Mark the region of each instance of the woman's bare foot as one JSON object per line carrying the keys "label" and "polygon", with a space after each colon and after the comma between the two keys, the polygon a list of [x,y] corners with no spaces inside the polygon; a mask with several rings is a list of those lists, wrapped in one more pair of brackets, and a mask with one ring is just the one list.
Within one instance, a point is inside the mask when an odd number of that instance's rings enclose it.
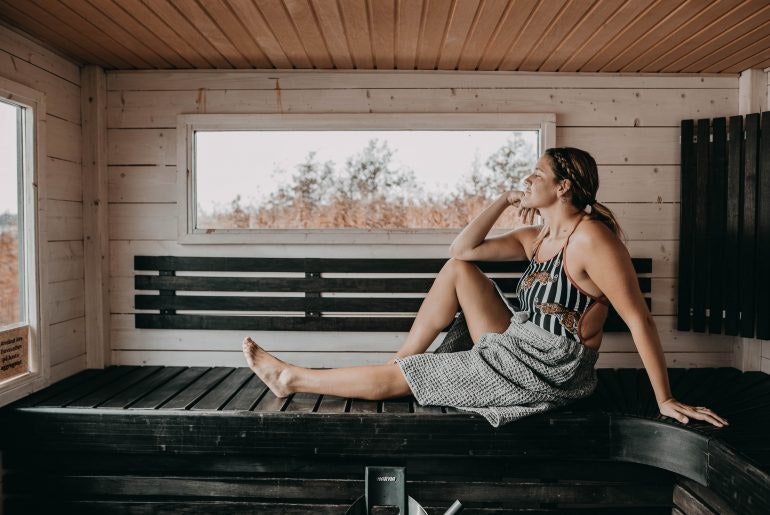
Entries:
{"label": "woman's bare foot", "polygon": [[285,397],[293,393],[289,387],[290,365],[276,358],[260,347],[250,338],[246,337],[242,344],[244,355],[249,366],[277,397]]}

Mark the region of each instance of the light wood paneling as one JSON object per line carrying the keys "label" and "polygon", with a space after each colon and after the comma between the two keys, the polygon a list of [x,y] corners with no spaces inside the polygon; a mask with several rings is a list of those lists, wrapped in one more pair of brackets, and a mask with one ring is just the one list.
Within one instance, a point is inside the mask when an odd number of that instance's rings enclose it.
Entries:
{"label": "light wood paneling", "polygon": [[82,202],[61,201],[55,200],[50,200],[47,202],[48,208],[47,218],[49,235],[48,236],[49,241],[83,240],[83,207]]}
{"label": "light wood paneling", "polygon": [[58,323],[85,316],[85,299],[84,294],[85,288],[83,279],[75,279],[49,284],[49,298],[47,304],[40,307],[43,309],[49,309],[48,313],[51,326]]}
{"label": "light wood paneling", "polygon": [[[113,350],[152,350],[201,351],[207,350],[232,351],[245,337],[242,331],[178,331],[143,329],[135,330],[133,316],[126,314],[113,314],[111,323]],[[338,352],[397,352],[404,340],[407,333],[303,332],[278,332],[264,331],[252,336],[268,351],[290,351],[298,349],[320,349]],[[675,329],[676,317],[660,315],[654,317],[665,352],[731,352],[736,337],[717,335],[706,338],[702,335],[680,332]],[[636,352],[636,347],[630,335],[625,333],[606,333],[601,346],[601,352]],[[445,333],[441,333],[427,350],[432,351],[443,341]]]}
{"label": "light wood paneling", "polygon": [[85,354],[86,350],[85,345],[85,318],[81,317],[55,324],[50,326],[50,339],[57,343],[52,347],[51,358],[52,367]]}
{"label": "light wood paneling", "polygon": [[[606,75],[512,74],[459,73],[295,72],[268,74],[261,72],[162,72],[108,73],[108,100],[111,264],[111,334],[115,363],[178,363],[180,359],[198,360],[197,353],[225,363],[240,363],[239,344],[243,336],[229,331],[150,331],[133,329],[133,255],[148,255],[391,257],[403,254],[404,248],[391,245],[180,245],[176,240],[176,116],[182,113],[367,112],[555,112],[557,116],[557,145],[584,147],[598,160],[601,185],[598,197],[616,214],[629,239],[630,255],[653,257],[653,312],[670,366],[729,366],[733,359],[734,337],[677,332],[674,324],[679,210],[679,121],[686,116],[714,117],[732,114],[738,101],[738,78]],[[400,345],[405,335],[397,333],[378,335],[263,333],[254,335],[290,360],[314,366],[340,365],[343,354],[349,364],[385,361]],[[630,334],[606,334],[600,366],[643,366]],[[447,257],[445,245],[410,246],[409,252],[421,257]]]}
{"label": "light wood paneling", "polygon": [[[26,37],[12,30],[0,30],[0,48],[12,55],[25,57],[28,63],[57,76],[75,85],[79,85],[80,77],[79,66],[68,59],[63,58],[58,54]],[[0,26],[6,28],[4,23],[0,22]]]}
{"label": "light wood paneling", "polygon": [[555,89],[533,88],[459,88],[448,87],[439,89],[392,89],[282,90],[279,98],[273,90],[229,90],[215,89],[180,91],[111,91],[108,96],[108,114],[110,128],[157,128],[172,129],[176,127],[176,116],[180,113],[274,113],[427,112],[494,112],[557,112],[559,127],[587,126],[644,127],[679,126],[678,120],[689,116],[706,117],[729,116],[733,114],[737,96],[736,88],[714,89],[625,89],[609,91],[597,88],[565,88]]}
{"label": "light wood paneling", "polygon": [[50,283],[76,279],[82,279],[84,276],[84,252],[82,239],[75,241],[58,241],[50,242],[48,246],[49,253],[48,260],[48,280]]}
{"label": "light wood paneling", "polygon": [[[679,186],[679,167],[671,165],[660,166],[644,165],[610,165],[599,166],[600,190],[599,200],[611,199],[615,202],[637,202],[662,203],[678,202],[680,197]],[[177,201],[176,185],[176,166],[167,165],[163,166],[109,166],[110,202],[121,203],[173,203]]]}
{"label": "light wood paneling", "polygon": [[284,70],[273,72],[196,70],[192,71],[141,72],[119,71],[108,73],[108,91],[181,91],[205,89],[218,90],[282,90],[315,90],[396,89],[400,88],[421,89],[518,88],[572,89],[593,88],[612,90],[635,89],[737,89],[736,76],[689,76],[642,74],[597,74],[586,73],[574,74],[517,72],[513,73],[425,71],[395,72],[385,73],[378,71],[326,71]]}
{"label": "light wood paneling", "polygon": [[[324,245],[262,246],[256,247],[252,245],[182,245],[175,241],[127,240],[112,240],[111,245],[111,277],[132,277],[135,273],[133,266],[133,255],[159,255],[192,256],[201,255],[221,257],[337,257],[342,256],[368,258],[391,258],[403,256],[403,248],[391,245]],[[627,247],[631,255],[649,257],[653,260],[652,276],[658,278],[676,278],[678,241],[647,241],[633,240],[628,242]],[[409,251],[414,257],[449,259],[446,246],[410,246]]]}
{"label": "light wood paneling", "polygon": [[[0,72],[2,76],[46,93],[46,109],[48,114],[75,124],[80,124],[79,95],[79,86],[43,69],[31,64],[22,57],[6,52],[0,46]],[[0,33],[8,31],[0,26]]]}
{"label": "light wood paneling", "polygon": [[48,156],[73,163],[81,163],[81,129],[80,125],[53,116],[49,116],[46,121],[48,133],[47,144],[47,148]]}
{"label": "light wood paneling", "polygon": [[[220,366],[237,367],[244,366],[244,358],[242,350],[224,351],[189,351],[182,353],[175,351],[129,351],[113,350],[113,362],[125,365],[161,365],[172,363],[177,366]],[[364,365],[383,364],[393,357],[393,353],[341,352],[274,352],[275,357],[299,366],[318,368],[333,368]],[[700,352],[698,353],[666,353],[665,357],[667,366],[677,368],[711,367],[731,366],[732,355],[728,352]],[[595,368],[644,368],[639,353],[630,353],[601,353]]]}
{"label": "light wood paneling", "polygon": [[48,156],[46,170],[47,170],[49,187],[47,191],[49,198],[56,200],[64,200],[82,202],[82,176],[80,163],[76,163]]}
{"label": "light wood paneling", "polygon": [[42,117],[46,122],[38,128],[48,156],[40,168],[42,172],[37,178],[43,208],[39,222],[45,240],[51,240],[40,247],[46,250],[41,257],[41,280],[49,283],[41,286],[40,308],[48,325],[38,333],[44,337],[42,358],[51,366],[49,384],[85,369],[84,358],[75,356],[83,352],[84,338],[81,331],[70,331],[72,325],[82,324],[84,312],[83,303],[83,253],[82,186],[80,164],[81,141],[80,132],[80,83],[78,63],[72,61],[0,23],[0,75],[45,94],[45,111]]}

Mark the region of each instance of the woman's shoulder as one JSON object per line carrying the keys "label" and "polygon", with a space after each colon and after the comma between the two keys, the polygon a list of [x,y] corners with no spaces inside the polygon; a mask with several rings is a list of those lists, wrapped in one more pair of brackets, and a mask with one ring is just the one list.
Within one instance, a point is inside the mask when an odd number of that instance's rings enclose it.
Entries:
{"label": "woman's shoulder", "polygon": [[570,239],[570,243],[574,242],[576,247],[585,247],[586,249],[594,248],[599,244],[608,244],[612,246],[625,246],[619,237],[604,223],[598,220],[585,217],[575,230],[573,235]]}

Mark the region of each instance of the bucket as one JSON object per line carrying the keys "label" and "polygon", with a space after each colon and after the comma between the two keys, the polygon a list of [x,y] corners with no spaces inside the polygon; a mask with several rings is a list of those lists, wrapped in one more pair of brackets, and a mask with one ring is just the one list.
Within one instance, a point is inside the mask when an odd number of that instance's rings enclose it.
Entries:
{"label": "bucket", "polygon": [[[400,515],[428,515],[425,509],[411,496],[406,495],[406,472],[404,467],[376,467],[366,466],[365,471],[365,494],[357,499],[346,511],[346,515],[370,515],[372,506],[398,506]],[[460,513],[463,507],[459,500],[456,500],[443,515],[454,515]]]}

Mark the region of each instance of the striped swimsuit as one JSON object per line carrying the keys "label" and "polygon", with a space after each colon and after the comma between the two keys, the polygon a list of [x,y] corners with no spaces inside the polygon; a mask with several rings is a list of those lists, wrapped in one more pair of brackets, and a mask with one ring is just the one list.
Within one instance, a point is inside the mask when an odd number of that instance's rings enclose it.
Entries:
{"label": "striped swimsuit", "polygon": [[596,303],[609,304],[606,296],[596,297],[589,294],[576,285],[569,275],[565,263],[565,250],[569,242],[569,238],[583,219],[575,224],[562,249],[555,256],[544,262],[538,262],[537,257],[539,246],[535,249],[532,260],[520,280],[516,291],[520,310],[528,312],[530,321],[553,334],[565,336],[582,344],[581,324],[584,316]]}

